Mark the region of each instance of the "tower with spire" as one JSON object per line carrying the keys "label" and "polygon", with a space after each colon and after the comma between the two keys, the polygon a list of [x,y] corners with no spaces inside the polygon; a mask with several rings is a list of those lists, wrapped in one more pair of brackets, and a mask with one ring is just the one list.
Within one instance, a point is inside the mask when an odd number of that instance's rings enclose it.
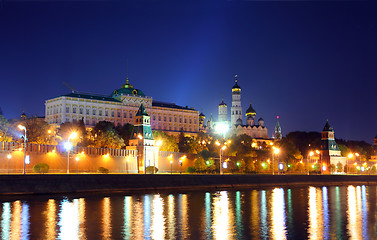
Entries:
{"label": "tower with spire", "polygon": [[235,75],[235,84],[232,88],[232,97],[231,116],[231,125],[233,125],[237,124],[237,120],[240,119],[242,124],[242,116],[241,97],[241,89],[239,85],[238,84],[238,77],[239,76]]}
{"label": "tower with spire", "polygon": [[136,114],[135,119],[135,124],[132,131],[131,137],[129,141],[129,145],[128,149],[135,149],[138,151],[137,164],[138,173],[145,173],[146,167],[150,166],[154,166],[158,168],[158,159],[156,156],[156,152],[158,149],[155,145],[155,141],[152,132],[150,122],[150,117],[147,112],[143,104],[141,104]]}
{"label": "tower with spire", "polygon": [[321,161],[322,167],[321,165],[322,172],[329,172],[329,168],[330,164],[334,164],[335,166],[340,162],[343,166],[343,168],[346,164],[346,157],[341,157],[341,152],[335,140],[334,131],[333,127],[329,124],[328,120],[327,120],[321,134],[321,140],[320,155]]}
{"label": "tower with spire", "polygon": [[281,140],[282,138],[281,128],[279,122],[279,116],[277,116],[277,120],[274,131],[274,139],[277,140]]}

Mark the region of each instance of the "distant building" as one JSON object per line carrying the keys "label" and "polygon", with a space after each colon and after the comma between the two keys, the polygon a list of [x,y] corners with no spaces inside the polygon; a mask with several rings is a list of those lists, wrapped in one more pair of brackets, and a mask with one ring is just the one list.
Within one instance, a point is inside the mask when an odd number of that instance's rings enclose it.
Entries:
{"label": "distant building", "polygon": [[334,132],[333,128],[329,123],[328,121],[327,121],[322,131],[321,136],[321,143],[320,152],[322,163],[323,164],[322,169],[325,173],[329,171],[329,166],[334,163],[335,167],[338,163],[342,163],[343,167],[347,164],[347,158],[341,156],[341,152],[335,140]]}
{"label": "distant building", "polygon": [[235,75],[235,83],[232,89],[232,103],[230,113],[230,123],[228,117],[227,105],[222,98],[222,102],[218,105],[218,121],[213,122],[211,114],[211,119],[207,123],[206,130],[212,129],[216,129],[216,125],[223,125],[228,126],[229,130],[228,135],[240,135],[245,134],[255,139],[265,140],[269,139],[268,135],[267,128],[264,124],[264,121],[261,117],[256,124],[255,120],[256,116],[256,112],[251,104],[246,111],[245,115],[246,117],[246,125],[243,124],[242,116],[241,95],[241,88],[238,84],[238,77],[239,76]]}
{"label": "distant building", "polygon": [[54,124],[59,125],[65,122],[74,122],[82,119],[87,126],[93,126],[100,121],[106,121],[113,122],[115,125],[134,124],[134,120],[139,107],[143,104],[145,108],[149,113],[151,118],[151,129],[156,130],[160,130],[174,134],[178,134],[181,130],[187,134],[191,134],[196,135],[199,131],[199,112],[193,108],[179,106],[175,104],[156,101],[151,97],[147,96],[139,89],[134,88],[129,82],[128,77],[126,83],[119,89],[114,90],[110,95],[103,95],[74,92],[46,100],[45,105],[45,120],[50,124]]}

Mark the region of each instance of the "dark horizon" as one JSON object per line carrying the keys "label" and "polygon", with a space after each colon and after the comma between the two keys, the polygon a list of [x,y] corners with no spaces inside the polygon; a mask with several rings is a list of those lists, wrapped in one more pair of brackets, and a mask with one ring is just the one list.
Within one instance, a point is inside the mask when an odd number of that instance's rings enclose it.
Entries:
{"label": "dark horizon", "polygon": [[2,87],[0,106],[6,118],[18,118],[24,109],[27,115],[44,116],[44,101],[71,92],[62,82],[66,82],[77,91],[108,95],[123,84],[128,76],[131,84],[156,100],[195,108],[210,118],[211,112],[217,120],[217,108],[223,96],[230,112],[231,100],[231,89],[234,84],[234,75],[238,74],[238,82],[242,90],[242,105],[244,113],[251,102],[257,113],[257,119],[263,117],[271,137],[278,114],[283,136],[292,131],[320,132],[328,119],[335,131],[335,137],[347,140],[363,140],[371,144],[377,132],[377,96],[375,92],[377,85],[377,24],[374,5],[369,1],[356,2],[320,1],[301,2],[213,1],[190,2],[150,1],[109,2],[105,1],[2,1],[0,5],[0,68]]}

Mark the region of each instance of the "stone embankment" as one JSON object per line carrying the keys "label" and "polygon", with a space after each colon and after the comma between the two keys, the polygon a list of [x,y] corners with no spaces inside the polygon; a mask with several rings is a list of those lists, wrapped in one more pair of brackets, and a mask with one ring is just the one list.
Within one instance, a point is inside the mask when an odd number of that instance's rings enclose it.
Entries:
{"label": "stone embankment", "polygon": [[98,192],[127,192],[144,191],[167,190],[185,190],[206,189],[211,190],[216,189],[268,187],[277,186],[297,186],[314,185],[318,186],[323,185],[343,185],[354,184],[377,185],[377,175],[353,175],[349,176],[343,175],[260,175],[216,175],[160,174],[153,175],[137,174],[73,174],[69,175],[57,174],[33,175],[0,175],[0,195],[29,194],[44,194]]}

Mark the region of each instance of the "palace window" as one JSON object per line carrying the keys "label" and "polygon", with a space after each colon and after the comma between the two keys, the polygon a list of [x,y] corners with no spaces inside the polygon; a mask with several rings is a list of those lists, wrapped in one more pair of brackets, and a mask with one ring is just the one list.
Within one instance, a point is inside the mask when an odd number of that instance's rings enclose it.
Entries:
{"label": "palace window", "polygon": [[108,110],[105,110],[105,116],[108,116]]}
{"label": "palace window", "polygon": [[99,110],[99,116],[102,116],[102,110]]}
{"label": "palace window", "polygon": [[124,118],[127,118],[127,112],[124,112]]}
{"label": "palace window", "polygon": [[158,121],[161,121],[161,116],[159,116],[158,119]]}
{"label": "palace window", "polygon": [[164,120],[166,123],[166,116],[164,116]]}
{"label": "palace window", "polygon": [[93,109],[92,111],[93,115],[96,115],[96,109]]}
{"label": "palace window", "polygon": [[81,107],[79,110],[80,115],[81,114],[83,114],[83,109]]}
{"label": "palace window", "polygon": [[184,123],[187,123],[186,117],[184,120]]}
{"label": "palace window", "polygon": [[118,111],[117,116],[120,117],[120,112],[119,113]]}
{"label": "palace window", "polygon": [[111,111],[111,117],[114,117],[114,111]]}
{"label": "palace window", "polygon": [[89,115],[90,113],[89,109],[86,109],[86,115]]}
{"label": "palace window", "polygon": [[[169,116],[169,122],[173,121],[172,120],[171,116],[170,118]],[[170,128],[169,130],[171,130]]]}
{"label": "palace window", "polygon": [[71,112],[76,113],[76,107],[73,107],[73,111]]}
{"label": "palace window", "polygon": [[192,122],[191,117],[189,120],[189,124],[193,123]]}

